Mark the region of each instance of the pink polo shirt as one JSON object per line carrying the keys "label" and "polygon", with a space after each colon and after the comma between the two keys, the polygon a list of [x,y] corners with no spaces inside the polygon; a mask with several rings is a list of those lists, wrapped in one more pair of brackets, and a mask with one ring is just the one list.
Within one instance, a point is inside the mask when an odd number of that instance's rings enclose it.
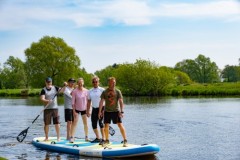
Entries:
{"label": "pink polo shirt", "polygon": [[87,108],[88,91],[88,90],[84,88],[82,89],[84,90],[79,90],[77,87],[72,93],[72,104],[75,108],[75,110],[82,111],[86,110]]}

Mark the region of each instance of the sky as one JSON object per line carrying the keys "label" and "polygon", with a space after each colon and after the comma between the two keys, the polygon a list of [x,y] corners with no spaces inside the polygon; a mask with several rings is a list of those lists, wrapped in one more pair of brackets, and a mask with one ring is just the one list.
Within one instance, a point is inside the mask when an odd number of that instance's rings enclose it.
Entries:
{"label": "sky", "polygon": [[135,63],[137,59],[142,59],[151,61],[163,66],[174,67],[175,64],[186,59],[195,59],[200,53],[212,61],[216,63],[221,70],[227,65],[238,65],[240,56],[240,1],[234,0],[0,0],[0,64],[1,69],[10,55],[19,58],[25,62],[26,60],[24,51],[31,46],[32,42],[38,42],[43,36],[52,36],[61,38],[70,46],[74,48],[81,61],[81,68],[85,68],[87,72],[93,73],[115,63]]}

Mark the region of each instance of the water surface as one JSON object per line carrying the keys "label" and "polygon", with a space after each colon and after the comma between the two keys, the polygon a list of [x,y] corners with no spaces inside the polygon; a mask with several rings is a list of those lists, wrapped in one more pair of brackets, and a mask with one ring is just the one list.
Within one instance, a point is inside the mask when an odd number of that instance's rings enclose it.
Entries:
{"label": "water surface", "polygon": [[[151,160],[184,160],[188,159],[195,160],[223,160],[240,160],[240,98],[155,98],[146,97],[134,98],[125,97],[125,116],[123,120],[127,133],[129,143],[143,144],[148,143],[154,143],[160,145],[161,151],[154,156],[143,158]],[[31,97],[29,98],[0,98],[0,124],[1,128],[0,137],[0,157],[11,159],[90,159],[95,160],[100,158],[92,158],[53,152],[37,149],[31,144],[31,140],[35,137],[44,136],[42,115],[30,128],[26,139],[21,143],[17,142],[16,137],[20,132],[28,127],[36,116],[40,113],[43,108],[38,97]],[[64,123],[62,98],[61,97],[59,106],[61,117],[61,136],[66,136],[66,124]],[[109,139],[113,141],[122,141],[121,135],[116,125],[110,125],[116,130],[116,134]],[[84,137],[83,126],[80,120],[77,131],[76,137]],[[91,128],[90,118],[89,121],[89,137],[95,138]],[[51,126],[49,136],[55,136],[55,131],[53,126]]]}

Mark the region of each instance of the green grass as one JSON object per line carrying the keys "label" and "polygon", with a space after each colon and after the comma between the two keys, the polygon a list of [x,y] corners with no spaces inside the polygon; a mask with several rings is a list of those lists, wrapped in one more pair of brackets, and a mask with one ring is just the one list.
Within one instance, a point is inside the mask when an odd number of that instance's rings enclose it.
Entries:
{"label": "green grass", "polygon": [[168,91],[171,95],[176,96],[197,96],[202,95],[221,96],[225,96],[240,95],[240,84],[239,82],[237,83],[222,83],[204,84],[199,84],[181,85],[173,87]]}
{"label": "green grass", "polygon": [[0,91],[0,95],[1,97],[10,96],[38,96],[40,93],[41,89],[1,89]]}

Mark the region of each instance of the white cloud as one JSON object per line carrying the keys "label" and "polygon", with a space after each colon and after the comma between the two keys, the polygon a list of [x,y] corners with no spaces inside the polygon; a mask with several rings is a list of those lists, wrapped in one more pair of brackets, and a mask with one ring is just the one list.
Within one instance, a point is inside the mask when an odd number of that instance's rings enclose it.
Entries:
{"label": "white cloud", "polygon": [[224,0],[220,1],[215,1],[204,3],[195,4],[191,3],[186,3],[168,4],[164,4],[160,5],[158,9],[162,11],[159,14],[156,10],[156,16],[162,16],[181,17],[203,17],[207,18],[220,17],[226,17],[234,15],[239,15],[240,13],[239,3],[237,1],[233,0]]}
{"label": "white cloud", "polygon": [[65,20],[75,22],[76,27],[89,26],[100,26],[109,22],[127,25],[147,25],[153,22],[154,18],[169,17],[184,18],[189,17],[193,18],[197,17],[208,18],[223,18],[228,21],[239,20],[239,15],[240,11],[239,2],[234,0],[224,0],[194,3],[188,3],[172,2],[164,3],[160,1],[155,1],[156,5],[148,4],[149,1],[129,0],[95,1],[74,1],[70,3],[68,0],[64,1],[25,1],[23,0],[19,2],[11,3],[5,2],[1,8],[0,15],[0,30],[22,28],[31,25],[37,25],[31,20],[49,23],[53,21],[58,21]]}

